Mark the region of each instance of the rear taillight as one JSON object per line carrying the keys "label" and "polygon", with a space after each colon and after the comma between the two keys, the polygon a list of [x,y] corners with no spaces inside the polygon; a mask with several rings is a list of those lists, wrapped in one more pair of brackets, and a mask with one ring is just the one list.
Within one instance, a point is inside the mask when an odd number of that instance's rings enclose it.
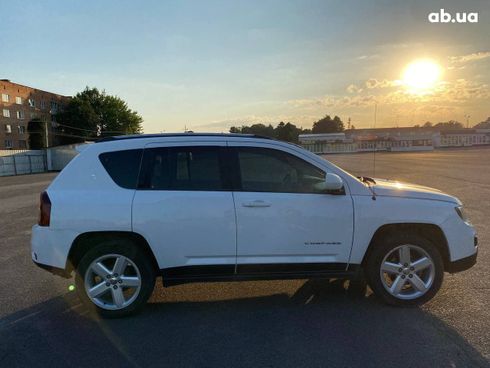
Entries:
{"label": "rear taillight", "polygon": [[49,226],[50,224],[51,202],[48,195],[46,191],[45,191],[41,193],[40,198],[40,215],[38,224],[41,226]]}

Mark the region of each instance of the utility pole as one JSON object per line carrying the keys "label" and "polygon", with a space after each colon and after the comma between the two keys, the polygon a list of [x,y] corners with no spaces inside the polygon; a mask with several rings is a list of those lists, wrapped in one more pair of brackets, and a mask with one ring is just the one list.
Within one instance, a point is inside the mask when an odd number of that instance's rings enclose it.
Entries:
{"label": "utility pole", "polygon": [[[375,177],[376,173],[376,158],[377,140],[377,135],[375,131],[374,130],[375,137],[374,141],[373,158],[373,177]],[[374,110],[374,129],[376,129],[377,115],[377,103],[375,103]]]}
{"label": "utility pole", "polygon": [[45,148],[47,149],[49,145],[48,132],[48,122],[46,119],[45,124]]}

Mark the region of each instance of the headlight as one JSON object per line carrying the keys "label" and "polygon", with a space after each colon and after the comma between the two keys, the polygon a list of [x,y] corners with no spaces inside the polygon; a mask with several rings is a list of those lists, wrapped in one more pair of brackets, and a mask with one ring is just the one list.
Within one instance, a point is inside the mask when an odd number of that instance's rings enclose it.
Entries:
{"label": "headlight", "polygon": [[455,207],[455,210],[458,215],[465,223],[470,224],[470,222],[462,206],[457,206],[459,207]]}

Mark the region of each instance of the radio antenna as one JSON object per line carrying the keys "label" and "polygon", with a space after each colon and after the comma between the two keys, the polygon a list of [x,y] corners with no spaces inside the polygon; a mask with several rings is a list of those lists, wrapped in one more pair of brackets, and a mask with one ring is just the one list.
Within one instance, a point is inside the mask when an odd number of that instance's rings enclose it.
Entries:
{"label": "radio antenna", "polygon": [[[374,136],[373,155],[373,179],[376,175],[376,155],[377,141],[377,137],[376,132],[374,132]],[[377,111],[377,103],[375,103],[374,112],[374,129],[376,129]]]}

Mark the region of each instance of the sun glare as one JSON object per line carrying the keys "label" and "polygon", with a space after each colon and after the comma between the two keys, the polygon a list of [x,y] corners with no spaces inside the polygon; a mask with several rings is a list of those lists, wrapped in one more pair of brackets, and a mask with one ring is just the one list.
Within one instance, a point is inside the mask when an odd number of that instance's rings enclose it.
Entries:
{"label": "sun glare", "polygon": [[419,94],[430,93],[434,89],[441,74],[441,67],[436,63],[430,60],[417,60],[407,66],[403,74],[403,83],[411,93]]}

